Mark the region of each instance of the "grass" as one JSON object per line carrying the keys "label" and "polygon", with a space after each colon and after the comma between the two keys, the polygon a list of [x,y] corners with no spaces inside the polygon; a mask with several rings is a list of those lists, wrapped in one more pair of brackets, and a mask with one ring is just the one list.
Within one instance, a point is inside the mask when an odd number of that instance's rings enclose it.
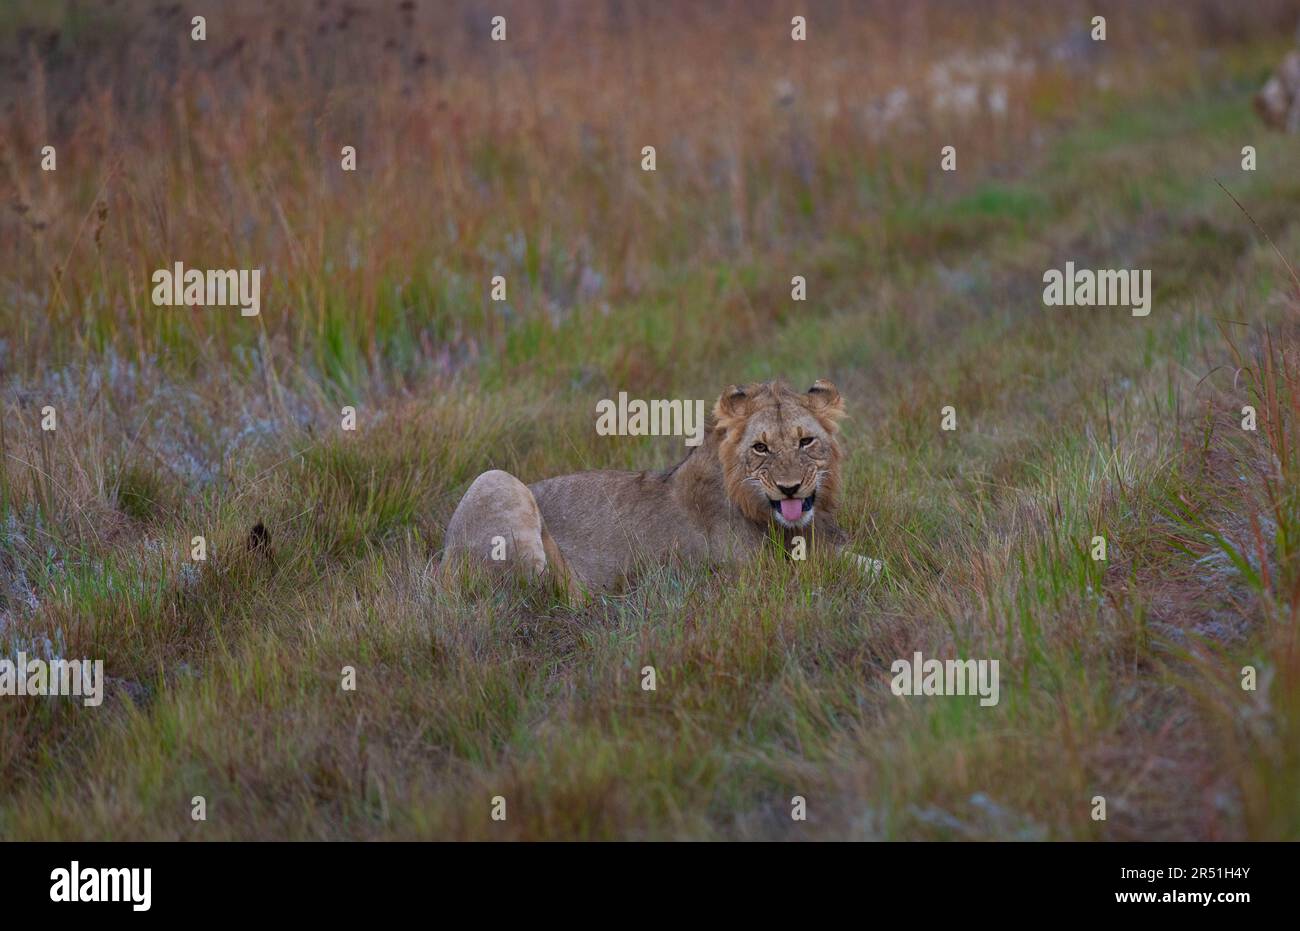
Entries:
{"label": "grass", "polygon": [[[405,28],[370,103],[345,80],[293,73],[292,55],[260,72],[241,53],[218,67],[221,48],[167,52],[170,106],[124,76],[100,115],[61,109],[58,182],[17,166],[40,121],[34,108],[11,113],[4,159],[16,203],[0,234],[26,262],[4,271],[0,572],[0,642],[103,658],[114,689],[100,710],[58,701],[0,701],[0,836],[8,838],[415,838],[1294,839],[1300,836],[1297,651],[1295,299],[1285,265],[1213,180],[1220,177],[1287,257],[1297,255],[1298,154],[1251,123],[1248,94],[1278,53],[1267,38],[1147,60],[1123,36],[1151,23],[1111,12],[1110,92],[1040,55],[1033,76],[1004,75],[1010,114],[992,129],[933,113],[885,141],[843,113],[900,85],[925,88],[930,59],[892,51],[866,17],[840,22],[819,58],[785,58],[796,103],[773,102],[768,74],[716,37],[727,17],[702,17],[696,32],[647,18],[635,32],[671,45],[669,69],[603,19],[590,64],[519,7],[508,14],[521,47],[494,65],[464,36],[421,49]],[[596,437],[591,412],[602,396],[715,397],[726,381],[831,377],[850,403],[843,517],[857,550],[886,562],[878,583],[768,557],[720,575],[692,565],[657,567],[629,591],[574,608],[545,586],[477,579],[454,593],[434,577],[443,526],[470,480],[493,466],[532,479],[582,468],[663,466],[681,452],[670,440]],[[173,260],[267,267],[262,317],[150,307],[146,274]],[[1042,306],[1041,273],[1065,262],[1153,270],[1154,312]],[[889,663],[914,652],[1000,659],[1001,703],[891,695]],[[313,48],[342,71],[405,16],[370,12]],[[50,101],[70,92],[104,48],[40,58]],[[935,62],[965,38],[986,49],[1000,37],[982,15],[930,36]],[[838,78],[826,62],[865,42],[897,70]],[[344,179],[325,152],[355,136],[366,172]],[[133,129],[113,161],[90,156],[110,117]],[[1198,41],[1194,3],[1162,21],[1172,40]],[[961,155],[956,176],[921,168],[951,135]],[[654,176],[626,171],[645,138],[663,139]],[[168,49],[166,14],[159,16],[131,50]],[[745,38],[771,62],[790,52],[754,25]],[[69,9],[63,43],[92,43],[98,33]],[[286,9],[287,44],[314,22]],[[1259,171],[1239,171],[1241,145],[1259,147]],[[509,280],[507,303],[486,299],[496,273]],[[809,301],[790,301],[791,275],[807,276]],[[59,430],[39,430],[42,405],[58,408]],[[1242,404],[1259,411],[1259,431],[1240,430]],[[958,430],[937,429],[945,404],[958,408]],[[793,795],[808,799],[808,821],[789,819]],[[356,406],[358,430],[341,430],[341,406]],[[207,798],[208,821],[189,819],[193,796]],[[508,820],[489,819],[492,797],[507,798]],[[1091,820],[1093,796],[1107,797],[1108,820]],[[1090,558],[1093,536],[1106,536],[1108,560]],[[1256,692],[1239,687],[1245,665],[1259,672]],[[191,560],[192,537],[204,536],[207,560]],[[270,545],[248,546],[259,522]]]}

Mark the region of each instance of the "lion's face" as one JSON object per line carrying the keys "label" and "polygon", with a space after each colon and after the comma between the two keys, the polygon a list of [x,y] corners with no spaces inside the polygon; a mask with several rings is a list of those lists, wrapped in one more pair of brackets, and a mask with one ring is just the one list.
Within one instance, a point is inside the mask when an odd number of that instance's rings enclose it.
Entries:
{"label": "lion's face", "polygon": [[719,398],[713,413],[720,436],[719,451],[728,497],[751,519],[762,524],[771,521],[791,530],[808,526],[818,508],[828,513],[834,508],[841,458],[836,421],[845,413],[839,393],[830,382],[820,379],[803,395],[777,382],[732,387]]}

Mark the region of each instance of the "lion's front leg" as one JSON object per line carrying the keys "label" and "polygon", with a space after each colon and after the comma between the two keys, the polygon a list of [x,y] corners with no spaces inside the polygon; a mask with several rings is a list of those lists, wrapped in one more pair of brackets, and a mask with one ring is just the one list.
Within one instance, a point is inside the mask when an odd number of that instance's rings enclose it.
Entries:
{"label": "lion's front leg", "polygon": [[851,552],[849,548],[849,535],[830,518],[820,518],[814,530],[818,546],[826,551],[833,558],[840,559],[867,578],[873,580],[879,579],[883,575],[884,565],[882,560],[864,556]]}
{"label": "lion's front leg", "polygon": [[864,556],[844,550],[842,553],[842,557],[853,562],[858,571],[867,577],[873,580],[879,579],[883,573],[884,565],[882,560]]}

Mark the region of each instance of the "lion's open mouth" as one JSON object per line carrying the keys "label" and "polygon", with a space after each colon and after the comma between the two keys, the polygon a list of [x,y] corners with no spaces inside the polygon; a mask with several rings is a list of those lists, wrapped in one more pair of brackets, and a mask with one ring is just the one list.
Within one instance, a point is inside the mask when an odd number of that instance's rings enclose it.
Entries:
{"label": "lion's open mouth", "polygon": [[804,499],[790,498],[770,501],[772,508],[778,511],[783,519],[792,523],[798,522],[804,514],[813,508],[815,501],[816,493],[814,492]]}

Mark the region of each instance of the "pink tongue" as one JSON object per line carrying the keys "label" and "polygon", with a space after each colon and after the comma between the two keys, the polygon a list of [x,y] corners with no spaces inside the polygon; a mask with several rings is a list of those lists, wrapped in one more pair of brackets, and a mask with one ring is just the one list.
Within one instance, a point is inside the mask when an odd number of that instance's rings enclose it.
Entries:
{"label": "pink tongue", "polygon": [[785,520],[792,522],[798,521],[802,514],[803,501],[799,499],[782,499],[780,503],[781,514]]}

